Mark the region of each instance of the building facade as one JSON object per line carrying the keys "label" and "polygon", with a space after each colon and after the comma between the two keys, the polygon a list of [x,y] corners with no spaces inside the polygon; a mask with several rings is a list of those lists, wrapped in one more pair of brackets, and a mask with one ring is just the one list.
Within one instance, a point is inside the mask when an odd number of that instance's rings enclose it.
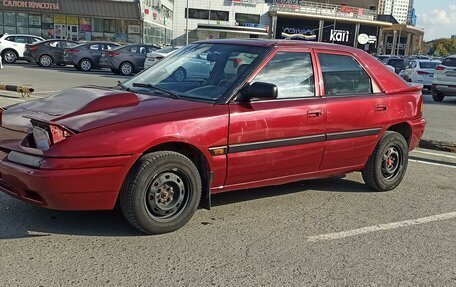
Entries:
{"label": "building facade", "polygon": [[413,8],[414,0],[380,0],[378,5],[379,7],[378,14],[387,15],[391,15],[397,20],[399,24],[412,24],[414,21],[416,24],[416,19],[414,19],[414,12]]}
{"label": "building facade", "polygon": [[[160,45],[172,44],[183,45],[199,40],[231,38],[257,38],[298,39],[334,43],[356,47],[371,53],[390,54],[413,54],[421,48],[423,30],[406,25],[409,8],[414,4],[412,0],[331,0],[315,0],[311,1],[295,0],[114,0],[0,0],[0,33],[19,33],[39,35],[45,38],[69,38],[75,40],[108,40],[124,43],[144,43]],[[406,23],[400,25],[394,17],[394,7],[400,7],[401,15],[396,15]],[[393,15],[381,15],[391,10]]]}
{"label": "building facade", "polygon": [[37,35],[46,38],[68,38],[74,40],[92,41],[97,40],[105,40],[123,43],[135,43],[146,42],[160,44],[170,43],[172,36],[172,14],[173,2],[169,0],[165,1],[145,0],[139,1],[133,0],[23,0],[5,0],[0,2],[0,34],[7,33],[12,34],[16,33]]}

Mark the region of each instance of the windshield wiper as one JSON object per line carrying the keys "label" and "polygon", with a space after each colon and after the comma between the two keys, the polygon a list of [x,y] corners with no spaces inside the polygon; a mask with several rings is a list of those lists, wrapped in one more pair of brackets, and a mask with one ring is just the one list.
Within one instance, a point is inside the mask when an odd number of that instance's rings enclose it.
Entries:
{"label": "windshield wiper", "polygon": [[118,81],[117,86],[118,87],[119,87],[124,90],[129,91],[131,91],[131,89],[123,84],[122,82]]}
{"label": "windshield wiper", "polygon": [[132,86],[135,87],[139,87],[146,88],[150,89],[154,91],[154,93],[159,94],[166,95],[175,99],[180,99],[180,97],[175,93],[166,89],[151,85],[152,84],[140,83],[133,83]]}

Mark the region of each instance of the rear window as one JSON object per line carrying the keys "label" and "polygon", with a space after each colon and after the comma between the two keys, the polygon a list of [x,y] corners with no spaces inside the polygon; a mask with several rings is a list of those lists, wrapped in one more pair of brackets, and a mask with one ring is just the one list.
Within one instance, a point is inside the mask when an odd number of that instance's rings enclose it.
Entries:
{"label": "rear window", "polygon": [[450,67],[456,67],[456,58],[452,58],[454,57],[450,58],[446,58],[442,63],[442,65]]}
{"label": "rear window", "polygon": [[372,85],[370,77],[357,61],[350,56],[329,54],[319,54],[319,58],[322,71],[325,91],[325,96],[349,96],[367,94],[372,94]]}
{"label": "rear window", "polygon": [[437,62],[420,62],[420,67],[423,69],[434,69],[440,64]]}
{"label": "rear window", "polygon": [[388,61],[388,65],[390,65],[394,67],[395,68],[399,68],[401,69],[405,68],[405,64],[403,60],[401,59],[391,59]]}

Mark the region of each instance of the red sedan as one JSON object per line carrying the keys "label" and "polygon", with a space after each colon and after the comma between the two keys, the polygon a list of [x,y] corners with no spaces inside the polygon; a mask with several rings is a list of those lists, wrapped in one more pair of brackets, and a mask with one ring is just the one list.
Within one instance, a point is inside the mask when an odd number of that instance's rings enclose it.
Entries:
{"label": "red sedan", "polygon": [[[397,188],[406,173],[409,151],[416,147],[424,131],[422,86],[409,85],[374,58],[358,49],[330,44],[272,40],[213,40],[188,45],[141,74],[113,88],[90,86],[65,90],[50,97],[9,107],[2,111],[0,138],[0,190],[21,200],[48,208],[64,210],[110,210],[119,202],[125,216],[132,225],[145,233],[154,234],[174,231],[186,224],[198,207],[210,208],[210,196],[215,193],[284,183],[360,171],[367,185],[378,192]],[[184,81],[177,82],[173,73],[183,67],[202,72],[189,74]],[[243,60],[238,66],[230,59],[234,56]]]}

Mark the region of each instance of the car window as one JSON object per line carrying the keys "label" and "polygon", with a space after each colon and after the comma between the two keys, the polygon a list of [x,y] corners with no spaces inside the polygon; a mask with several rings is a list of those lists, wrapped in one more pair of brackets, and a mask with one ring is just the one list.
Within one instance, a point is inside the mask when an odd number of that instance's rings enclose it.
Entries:
{"label": "car window", "polygon": [[146,47],[142,46],[137,48],[139,48],[139,49],[138,53],[143,54],[147,54],[147,50]]}
{"label": "car window", "polygon": [[89,46],[89,49],[92,50],[97,50],[98,52],[99,48],[99,44],[93,44]]}
{"label": "car window", "polygon": [[439,64],[439,62],[421,62],[419,63],[421,68],[424,69],[435,69]]}
{"label": "car window", "polygon": [[111,50],[116,48],[120,46],[119,45],[111,44],[106,44],[108,50],[109,48]]}
{"label": "car window", "polygon": [[15,42],[18,43],[28,43],[28,41],[27,37],[21,36],[16,36],[15,38]]}
{"label": "car window", "polygon": [[59,41],[52,41],[54,42],[49,42],[49,46],[54,47],[58,47],[59,45]]}
{"label": "car window", "polygon": [[396,69],[397,69],[401,70],[405,68],[405,65],[403,60],[401,59],[391,59],[388,61],[388,65],[390,65],[394,67]]}
{"label": "car window", "polygon": [[14,42],[15,41],[15,37],[13,36],[8,36],[10,37],[6,37],[5,40]]}
{"label": "car window", "polygon": [[325,92],[325,96],[348,96],[364,94],[372,94],[372,83],[370,77],[366,72],[354,58],[350,56],[330,54],[319,54],[319,59],[323,76]]}
{"label": "car window", "polygon": [[411,64],[411,68],[416,68],[417,66],[417,62],[415,61],[414,60]]}
{"label": "car window", "polygon": [[262,82],[274,84],[278,87],[278,98],[294,98],[311,97],[315,95],[314,75],[310,53],[300,52],[279,52],[271,59],[257,75],[252,82]]}
{"label": "car window", "polygon": [[456,67],[456,58],[446,58],[442,63],[442,65],[450,67]]}
{"label": "car window", "polygon": [[42,39],[34,37],[31,37],[31,43],[37,43],[42,41]]}
{"label": "car window", "polygon": [[65,42],[65,46],[69,48],[71,48],[75,47],[79,45],[78,43],[70,42]]}

